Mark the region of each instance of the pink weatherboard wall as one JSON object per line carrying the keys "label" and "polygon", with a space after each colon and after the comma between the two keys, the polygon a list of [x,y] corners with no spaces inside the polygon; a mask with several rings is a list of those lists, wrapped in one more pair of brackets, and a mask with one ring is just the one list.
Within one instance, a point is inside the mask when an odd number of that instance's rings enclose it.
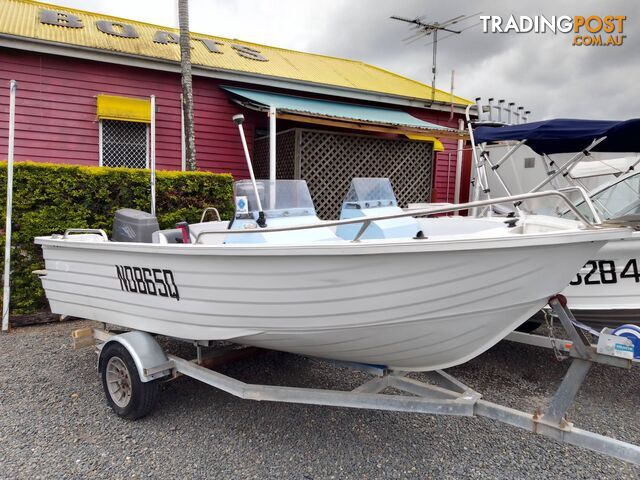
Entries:
{"label": "pink weatherboard wall", "polygon": [[[8,83],[12,78],[18,81],[15,157],[17,161],[24,160],[91,165],[96,166],[99,162],[99,129],[96,114],[96,96],[101,93],[122,96],[147,97],[152,94],[156,95],[157,110],[156,121],[156,162],[159,169],[181,169],[181,151],[180,80],[176,74],[48,55],[33,54],[0,48],[0,111],[8,120]],[[231,116],[240,110],[217,85],[214,81],[203,78],[194,78],[197,151],[199,168],[209,171],[231,173],[241,179],[247,172],[241,144]],[[4,120],[0,122],[0,158],[6,158],[8,121]],[[245,126],[248,144],[252,146],[254,128],[252,122],[246,121]]]}
{"label": "pink weatherboard wall", "polygon": [[[438,202],[448,202],[453,203],[455,187],[457,151],[458,146],[456,139],[448,138],[442,138],[441,141],[445,150],[442,152],[436,152],[436,158],[433,175],[433,188],[434,190],[433,201]],[[408,113],[422,120],[444,126],[457,129],[458,127],[458,120],[463,117],[455,113],[452,120],[449,112],[443,112],[418,109],[407,109]],[[463,185],[462,190],[468,188]],[[461,192],[464,201],[464,192]]]}
{"label": "pink weatherboard wall", "polygon": [[[15,79],[18,83],[15,155],[17,162],[25,160],[95,166],[99,165],[99,123],[96,114],[96,95],[101,94],[147,98],[152,94],[156,96],[156,164],[159,169],[179,170],[181,166],[181,150],[180,79],[179,74],[93,61],[0,48],[0,159],[6,158],[8,138],[9,80]],[[231,174],[237,179],[247,178],[248,173],[236,125],[231,120],[232,115],[244,111],[220,87],[218,80],[194,76],[194,96],[196,127],[196,144],[198,169]],[[442,139],[446,152],[437,153],[433,179],[434,194],[432,200],[440,202],[453,202],[456,168],[456,140]],[[448,113],[407,107],[409,113],[425,121],[456,128],[458,124],[458,115],[451,121]],[[266,115],[245,110],[246,121],[244,125],[248,146],[252,149],[256,125],[263,129],[269,128]]]}

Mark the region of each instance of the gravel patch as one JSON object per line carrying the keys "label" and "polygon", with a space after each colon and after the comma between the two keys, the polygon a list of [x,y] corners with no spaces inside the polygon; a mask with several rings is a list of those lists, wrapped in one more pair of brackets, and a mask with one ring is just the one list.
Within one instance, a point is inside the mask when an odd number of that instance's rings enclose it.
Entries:
{"label": "gravel patch", "polygon": [[[186,377],[164,384],[156,410],[136,423],[120,419],[108,409],[95,367],[96,357],[91,349],[73,351],[69,333],[91,322],[71,322],[20,328],[0,338],[0,478],[225,478],[355,479],[540,478],[640,478],[640,468],[485,419],[446,417],[264,402],[244,401]],[[557,362],[549,350],[503,342],[481,356],[449,371],[492,401],[528,411],[546,403],[568,367],[568,362]],[[570,414],[578,426],[640,445],[640,422],[637,417],[640,394],[640,368],[629,372],[595,365]],[[318,360],[273,352],[225,366],[222,371],[249,382],[349,389],[365,377]]]}

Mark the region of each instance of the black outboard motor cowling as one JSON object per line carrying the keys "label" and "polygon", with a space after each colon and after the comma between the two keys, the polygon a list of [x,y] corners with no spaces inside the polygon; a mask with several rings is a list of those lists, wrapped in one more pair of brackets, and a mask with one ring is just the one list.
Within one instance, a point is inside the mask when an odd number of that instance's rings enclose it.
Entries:
{"label": "black outboard motor cowling", "polygon": [[148,212],[128,208],[126,209],[120,209],[116,211],[114,220],[113,229],[112,240],[118,242],[129,242],[152,243],[152,233],[159,230],[159,225],[156,217]]}

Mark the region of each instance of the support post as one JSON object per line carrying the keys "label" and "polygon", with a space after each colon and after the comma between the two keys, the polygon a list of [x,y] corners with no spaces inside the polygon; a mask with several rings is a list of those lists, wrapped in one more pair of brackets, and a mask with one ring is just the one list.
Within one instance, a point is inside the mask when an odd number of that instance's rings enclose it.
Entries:
{"label": "support post", "polygon": [[543,420],[562,427],[562,422],[566,420],[565,416],[567,411],[572,404],[590,369],[592,362],[576,358],[572,360],[571,365],[553,398],[551,404],[541,420]]}
{"label": "support post", "polygon": [[2,331],[8,331],[9,324],[10,291],[11,251],[12,221],[13,172],[15,137],[15,104],[17,85],[16,80],[10,80],[10,97],[9,120],[7,169],[7,194],[6,213],[5,236],[4,274],[3,295]]}
{"label": "support post", "polygon": [[150,177],[151,199],[151,214],[156,216],[156,138],[155,128],[156,118],[156,110],[155,95],[151,95],[150,100],[151,115],[150,116],[150,171],[151,169]]}
{"label": "support post", "polygon": [[269,108],[269,126],[270,130],[269,137],[269,160],[270,158],[269,169],[270,190],[269,205],[269,209],[275,209],[276,205],[276,192],[275,188],[276,174],[276,164],[277,160],[276,153],[276,107],[272,104]]}
{"label": "support post", "polygon": [[[462,173],[463,161],[463,154],[464,142],[462,139],[458,139],[457,145],[456,166],[455,186],[454,191],[454,203],[460,203],[461,177]],[[464,123],[463,119],[459,119],[458,124],[458,128],[461,132],[464,128]],[[459,211],[454,213],[455,216],[459,215]]]}

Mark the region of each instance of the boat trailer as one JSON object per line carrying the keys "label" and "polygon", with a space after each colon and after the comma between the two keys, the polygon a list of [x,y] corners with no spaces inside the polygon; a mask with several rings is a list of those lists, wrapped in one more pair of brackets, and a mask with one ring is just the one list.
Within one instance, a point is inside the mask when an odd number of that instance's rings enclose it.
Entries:
{"label": "boat trailer", "polygon": [[[444,415],[485,417],[569,444],[582,447],[640,466],[640,446],[577,428],[565,416],[592,365],[596,363],[628,369],[638,365],[638,361],[599,353],[583,333],[572,324],[573,316],[563,296],[557,295],[548,301],[570,340],[558,340],[536,335],[513,332],[506,339],[566,352],[572,363],[545,412],[539,408],[533,413],[524,412],[482,399],[482,395],[444,371],[420,372],[430,383],[406,377],[410,372],[390,370],[380,366],[335,362],[339,367],[347,367],[373,375],[372,379],[349,391],[252,384],[246,383],[208,368],[243,356],[243,351],[258,350],[252,347],[236,347],[219,350],[204,348],[212,345],[208,342],[194,342],[198,355],[192,360],[166,354],[151,334],[139,331],[116,334],[103,329],[84,328],[73,332],[74,348],[95,346],[99,356],[98,365],[108,402],[118,415],[131,419],[137,419],[147,414],[153,407],[159,381],[171,380],[183,375],[210,385],[242,399],[332,406]],[[403,394],[383,394],[390,387]]]}

